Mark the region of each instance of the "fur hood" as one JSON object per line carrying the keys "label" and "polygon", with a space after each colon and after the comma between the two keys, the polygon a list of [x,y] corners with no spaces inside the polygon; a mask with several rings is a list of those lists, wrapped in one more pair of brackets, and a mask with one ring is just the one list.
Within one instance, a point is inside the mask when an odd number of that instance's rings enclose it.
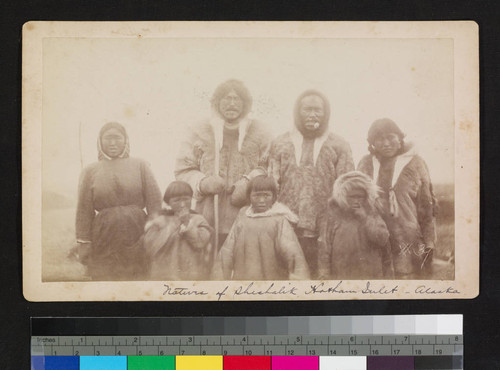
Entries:
{"label": "fur hood", "polygon": [[[330,104],[328,100],[324,94],[314,89],[310,89],[303,92],[297,99],[294,108],[294,120],[295,126],[301,133],[304,137],[309,138],[313,138],[322,136],[328,129],[329,124],[330,112]],[[320,127],[316,131],[312,132],[308,131],[303,127],[300,116],[300,107],[301,101],[305,96],[316,95],[320,97],[323,101],[324,105],[324,116],[323,121]]]}
{"label": "fur hood", "polygon": [[379,196],[380,189],[372,180],[369,176],[359,171],[351,171],[339,177],[334,184],[332,196],[330,199],[330,205],[334,204],[338,206],[342,209],[346,209],[349,207],[347,201],[347,193],[353,189],[362,189],[366,192],[368,205],[372,210],[378,208],[377,203]]}
{"label": "fur hood", "polygon": [[123,135],[125,139],[125,144],[124,149],[118,158],[129,158],[130,149],[129,138],[126,130],[124,126],[119,123],[115,122],[108,122],[101,128],[98,136],[97,143],[98,159],[99,161],[104,160],[111,160],[115,159],[110,157],[103,151],[102,144],[102,137],[106,131],[111,129],[115,129],[119,131]]}

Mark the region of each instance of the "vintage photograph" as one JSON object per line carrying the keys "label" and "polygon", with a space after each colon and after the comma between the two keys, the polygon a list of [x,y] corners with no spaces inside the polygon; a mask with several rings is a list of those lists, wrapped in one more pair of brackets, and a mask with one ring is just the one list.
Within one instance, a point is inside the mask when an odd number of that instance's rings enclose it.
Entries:
{"label": "vintage photograph", "polygon": [[23,29],[23,254],[24,297],[37,301],[70,300],[190,300],[472,298],[479,293],[479,123],[477,25],[471,22],[357,22],[325,23],[303,22],[115,22],[29,22]]}

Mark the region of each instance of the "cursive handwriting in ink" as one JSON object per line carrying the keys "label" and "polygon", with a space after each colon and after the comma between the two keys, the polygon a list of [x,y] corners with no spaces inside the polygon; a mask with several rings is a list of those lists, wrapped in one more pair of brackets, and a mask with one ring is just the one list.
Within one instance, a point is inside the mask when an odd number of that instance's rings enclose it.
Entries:
{"label": "cursive handwriting in ink", "polygon": [[218,296],[218,301],[220,301],[222,297],[222,296],[226,295],[226,293],[229,287],[228,286],[224,286],[226,287],[221,291],[219,291],[215,294]]}
{"label": "cursive handwriting in ink", "polygon": [[176,295],[187,296],[196,295],[194,296],[203,295],[207,295],[209,294],[205,291],[201,290],[190,290],[190,288],[182,287],[170,287],[169,285],[165,284],[164,285],[165,289],[163,293],[163,295]]}
{"label": "cursive handwriting in ink", "polygon": [[305,291],[305,294],[332,293],[344,294],[351,293],[357,293],[357,291],[355,290],[347,290],[342,288],[341,286],[343,282],[344,281],[340,281],[333,287],[326,287],[324,282],[323,284],[323,282],[317,285],[311,285],[310,290]]}
{"label": "cursive handwriting in ink", "polygon": [[415,293],[420,294],[459,294],[461,293],[457,290],[451,287],[449,287],[445,289],[435,289],[424,285],[420,285],[415,289]]}
{"label": "cursive handwriting in ink", "polygon": [[371,283],[368,281],[365,288],[360,292],[363,294],[393,294],[398,291],[398,285],[397,285],[392,288],[386,288],[385,284],[382,287],[378,288],[373,288],[371,287]]}
{"label": "cursive handwriting in ink", "polygon": [[235,290],[233,296],[248,295],[297,295],[297,288],[294,286],[288,286],[283,285],[279,288],[275,286],[275,283],[271,283],[266,289],[262,289],[254,288],[254,281],[245,286],[241,285]]}

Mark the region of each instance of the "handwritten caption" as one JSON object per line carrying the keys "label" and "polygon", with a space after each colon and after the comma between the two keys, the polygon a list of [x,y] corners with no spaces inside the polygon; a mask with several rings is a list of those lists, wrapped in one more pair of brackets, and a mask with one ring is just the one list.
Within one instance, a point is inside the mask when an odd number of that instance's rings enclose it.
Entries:
{"label": "handwritten caption", "polygon": [[457,295],[461,292],[452,286],[435,288],[430,285],[420,284],[414,288],[403,287],[399,284],[385,284],[378,282],[366,281],[361,288],[351,288],[343,280],[339,281],[318,282],[314,281],[306,284],[295,285],[294,282],[246,282],[242,284],[221,284],[222,289],[219,288],[214,291],[202,288],[195,288],[187,286],[174,286],[171,284],[164,284],[163,296],[181,296],[185,297],[208,296],[214,296],[217,301],[223,300],[242,299],[260,299],[257,297],[279,297],[282,299],[293,299],[299,297],[311,297],[315,296],[319,298],[331,299],[337,296],[349,295],[368,296],[401,296],[405,294],[412,294],[416,297],[421,296],[450,295]]}

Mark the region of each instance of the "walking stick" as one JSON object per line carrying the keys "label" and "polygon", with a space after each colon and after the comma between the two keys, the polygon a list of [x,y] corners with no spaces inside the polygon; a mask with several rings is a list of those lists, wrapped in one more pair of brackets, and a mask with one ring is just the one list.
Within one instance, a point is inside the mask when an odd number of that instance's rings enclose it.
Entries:
{"label": "walking stick", "polygon": [[82,123],[80,120],[79,125],[79,130],[78,134],[79,144],[79,148],[80,160],[81,170],[83,170],[83,162],[82,145]]}
{"label": "walking stick", "polygon": [[[216,257],[219,247],[219,195],[214,193],[214,219],[215,239],[214,254]],[[219,145],[217,138],[217,136],[214,132],[215,154],[215,160],[214,167],[215,175],[218,176],[220,168],[219,157],[220,152]]]}
{"label": "walking stick", "polygon": [[215,248],[213,248],[217,251],[219,247],[219,198],[218,194],[214,194],[214,219],[215,239]]}

